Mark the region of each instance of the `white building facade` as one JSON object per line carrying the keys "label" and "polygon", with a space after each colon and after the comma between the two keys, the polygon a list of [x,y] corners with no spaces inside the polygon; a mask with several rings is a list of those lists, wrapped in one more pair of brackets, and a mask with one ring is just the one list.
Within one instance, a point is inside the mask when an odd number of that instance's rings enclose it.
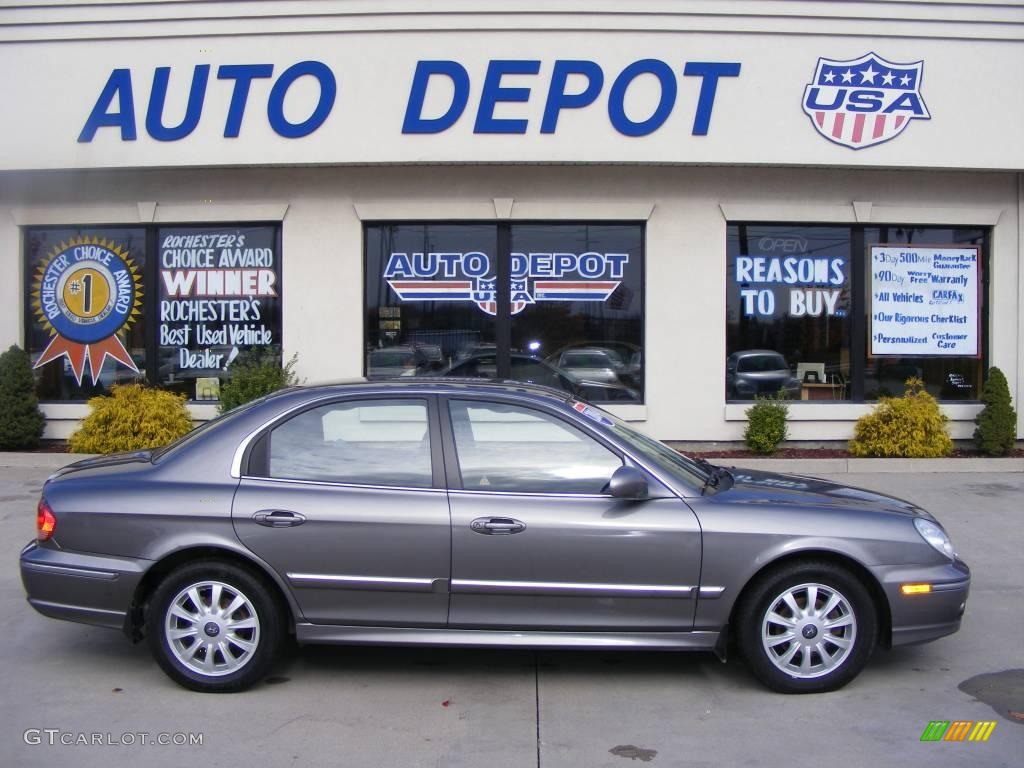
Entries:
{"label": "white building facade", "polygon": [[66,437],[87,412],[87,398],[134,379],[186,393],[196,418],[210,417],[233,360],[254,350],[297,357],[297,372],[309,382],[379,375],[496,375],[559,385],[590,381],[586,394],[662,440],[738,441],[752,398],[783,388],[791,398],[792,439],[846,440],[856,419],[915,376],[942,401],[954,438],[969,438],[986,369],[1001,367],[1016,398],[1024,389],[1021,252],[1024,247],[1024,89],[1024,4],[989,2],[602,2],[175,2],[167,2],[31,4],[0,10],[0,57],[6,113],[0,150],[0,262],[11,279],[0,284],[0,343],[29,349],[52,439]]}

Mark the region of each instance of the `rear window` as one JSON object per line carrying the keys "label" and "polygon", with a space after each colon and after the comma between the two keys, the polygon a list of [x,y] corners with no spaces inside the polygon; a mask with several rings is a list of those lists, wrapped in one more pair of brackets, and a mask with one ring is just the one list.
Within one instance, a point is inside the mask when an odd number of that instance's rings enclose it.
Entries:
{"label": "rear window", "polygon": [[777,371],[787,369],[786,361],[779,355],[760,355],[740,358],[737,369],[740,372],[760,372]]}

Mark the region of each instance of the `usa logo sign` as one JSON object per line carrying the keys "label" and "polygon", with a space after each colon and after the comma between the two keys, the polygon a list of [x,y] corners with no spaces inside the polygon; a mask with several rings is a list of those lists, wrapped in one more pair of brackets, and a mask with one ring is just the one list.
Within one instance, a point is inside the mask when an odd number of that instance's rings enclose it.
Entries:
{"label": "usa logo sign", "polygon": [[905,63],[891,62],[872,52],[848,61],[819,58],[812,82],[806,85],[803,98],[803,110],[818,133],[833,142],[857,150],[889,141],[903,132],[913,119],[929,120],[930,116],[920,90],[923,74],[923,61]]}

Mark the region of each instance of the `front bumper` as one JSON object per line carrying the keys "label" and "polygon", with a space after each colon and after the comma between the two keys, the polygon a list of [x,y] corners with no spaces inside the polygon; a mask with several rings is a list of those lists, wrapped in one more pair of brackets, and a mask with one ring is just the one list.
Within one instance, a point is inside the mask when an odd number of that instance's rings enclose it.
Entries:
{"label": "front bumper", "polygon": [[48,617],[113,628],[123,628],[137,586],[149,565],[149,561],[63,551],[39,546],[36,542],[31,542],[20,552],[20,571],[28,602],[40,613]]}
{"label": "front bumper", "polygon": [[[890,643],[894,646],[928,642],[953,633],[959,629],[966,606],[970,585],[970,569],[962,560],[935,566],[891,566],[875,569],[890,606],[892,635]],[[931,593],[904,595],[901,591],[902,584],[925,584],[931,584]]]}

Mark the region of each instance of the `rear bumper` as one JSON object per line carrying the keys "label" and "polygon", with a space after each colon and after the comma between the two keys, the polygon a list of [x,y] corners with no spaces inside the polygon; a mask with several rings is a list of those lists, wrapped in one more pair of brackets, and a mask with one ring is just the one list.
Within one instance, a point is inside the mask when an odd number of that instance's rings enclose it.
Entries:
{"label": "rear bumper", "polygon": [[[966,564],[958,560],[952,563],[935,566],[894,566],[881,569],[877,572],[890,607],[892,633],[891,642],[893,646],[928,642],[956,632],[960,627],[970,588],[970,570]],[[924,594],[902,595],[901,585],[910,584],[931,584],[931,592]]]}
{"label": "rear bumper", "polygon": [[123,628],[135,590],[150,561],[120,558],[42,548],[34,541],[23,547],[20,556],[20,571],[29,604],[40,613],[48,617],[113,628]]}

